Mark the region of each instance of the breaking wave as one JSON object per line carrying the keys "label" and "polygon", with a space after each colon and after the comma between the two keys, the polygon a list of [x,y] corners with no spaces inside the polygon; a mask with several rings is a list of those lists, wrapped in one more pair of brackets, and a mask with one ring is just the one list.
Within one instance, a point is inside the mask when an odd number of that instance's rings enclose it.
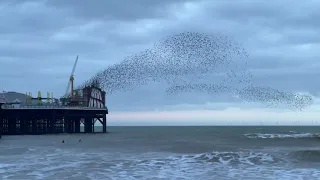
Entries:
{"label": "breaking wave", "polygon": [[258,152],[234,152],[230,151],[222,152],[214,151],[214,152],[189,155],[177,155],[158,158],[154,157],[141,158],[133,160],[119,161],[122,166],[130,166],[134,167],[143,165],[157,167],[178,164],[184,164],[182,163],[191,164],[200,164],[231,165],[265,165],[285,161],[280,158],[266,153]]}
{"label": "breaking wave", "polygon": [[[285,164],[296,156],[306,159],[311,155],[320,157],[320,151],[295,151],[285,157],[281,155],[262,152],[244,151],[214,151],[209,153],[191,154],[183,154],[152,153],[126,154],[108,153],[104,152],[98,153],[80,153],[80,151],[63,149],[58,150],[41,149],[40,152],[31,150],[29,156],[24,156],[24,158],[19,158],[15,161],[2,161],[0,164],[0,178],[19,177],[26,179],[46,179],[59,178],[61,174],[65,178],[75,178],[80,179],[85,177],[93,179],[166,179],[170,176],[170,179],[195,179],[201,177],[204,179],[211,179],[215,177],[223,179],[249,179],[252,177],[266,179],[262,174],[272,171],[275,176],[271,175],[269,179],[289,179],[305,177],[318,177],[320,174],[319,170],[307,168],[286,168]],[[87,172],[85,169],[91,169]]]}
{"label": "breaking wave", "polygon": [[253,165],[260,165],[265,164],[276,163],[284,160],[266,153],[258,152],[213,152],[211,153],[200,154],[193,157],[195,158],[193,159],[197,160],[209,162],[234,165],[240,164]]}
{"label": "breaking wave", "polygon": [[302,133],[290,132],[288,133],[248,133],[243,135],[247,138],[256,139],[274,139],[291,138],[320,138],[320,133]]}

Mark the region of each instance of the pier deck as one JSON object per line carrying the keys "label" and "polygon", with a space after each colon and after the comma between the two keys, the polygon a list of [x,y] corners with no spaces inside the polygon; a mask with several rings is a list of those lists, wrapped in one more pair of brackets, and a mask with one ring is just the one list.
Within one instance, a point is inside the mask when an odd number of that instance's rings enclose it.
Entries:
{"label": "pier deck", "polygon": [[[44,134],[67,133],[95,133],[95,122],[98,121],[102,124],[102,133],[107,133],[107,123],[106,116],[108,113],[108,108],[81,107],[35,107],[29,106],[31,107],[12,108],[0,109],[0,135],[29,135]],[[81,126],[84,126],[84,131],[81,132]]]}

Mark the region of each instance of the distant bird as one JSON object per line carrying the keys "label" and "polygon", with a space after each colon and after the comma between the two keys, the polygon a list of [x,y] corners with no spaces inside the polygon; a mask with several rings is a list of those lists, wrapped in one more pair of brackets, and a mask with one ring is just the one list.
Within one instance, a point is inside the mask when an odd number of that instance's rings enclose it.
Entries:
{"label": "distant bird", "polygon": [[65,140],[62,140],[62,143],[65,143]]}

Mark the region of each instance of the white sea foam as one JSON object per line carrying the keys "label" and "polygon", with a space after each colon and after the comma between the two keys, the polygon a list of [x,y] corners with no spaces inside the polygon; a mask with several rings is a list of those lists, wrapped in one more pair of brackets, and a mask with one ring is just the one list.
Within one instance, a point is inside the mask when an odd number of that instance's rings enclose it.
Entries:
{"label": "white sea foam", "polygon": [[211,153],[193,154],[187,154],[183,155],[179,154],[155,153],[139,153],[123,154],[115,152],[107,152],[103,149],[99,152],[90,152],[86,153],[79,150],[67,149],[56,149],[36,148],[27,153],[13,159],[7,156],[0,156],[0,179],[18,179],[21,177],[26,180],[31,179],[94,179],[115,179],[113,180],[132,179],[204,179],[271,179],[304,179],[302,178],[317,179],[320,175],[320,170],[316,168],[296,168],[288,166],[287,162],[273,155],[261,152],[221,152],[215,151]]}
{"label": "white sea foam", "polygon": [[290,132],[288,133],[250,133],[244,134],[245,137],[250,138],[270,139],[281,138],[316,138],[320,137],[320,133],[300,133]]}

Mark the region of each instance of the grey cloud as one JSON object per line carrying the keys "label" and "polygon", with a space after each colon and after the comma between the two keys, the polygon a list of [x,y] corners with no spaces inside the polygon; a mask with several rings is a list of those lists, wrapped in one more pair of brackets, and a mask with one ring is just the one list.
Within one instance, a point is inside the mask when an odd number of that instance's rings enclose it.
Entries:
{"label": "grey cloud", "polygon": [[289,56],[289,57],[284,56],[280,56],[277,54],[261,54],[259,55],[251,56],[249,62],[250,67],[254,70],[258,70],[263,69],[261,70],[268,69],[273,69],[274,71],[281,70],[281,68],[288,68],[286,69],[294,68],[307,71],[309,67],[312,67],[318,64],[318,57],[303,57],[303,55],[300,57],[293,57]]}
{"label": "grey cloud", "polygon": [[250,1],[250,3],[243,3],[243,1],[234,1],[230,2],[226,1],[217,4],[215,14],[219,14],[221,18],[223,18],[234,21],[235,20],[240,23],[244,23],[250,25],[256,24],[257,25],[264,26],[269,29],[275,29],[279,30],[289,28],[320,28],[320,22],[316,21],[320,18],[320,14],[317,7],[320,5],[319,1],[307,1],[303,3],[298,0],[287,0],[283,1]]}
{"label": "grey cloud", "polygon": [[2,5],[2,9],[0,12],[0,19],[2,23],[0,25],[0,34],[3,35],[8,34],[17,35],[21,33],[29,35],[24,38],[29,38],[31,37],[37,39],[37,36],[41,36],[46,35],[66,26],[71,25],[75,21],[70,21],[65,17],[67,12],[62,9],[58,9],[46,6],[40,1],[24,1],[26,2],[7,3]]}
{"label": "grey cloud", "polygon": [[220,17],[232,20],[239,19],[237,20],[242,20],[238,22],[243,22],[248,23],[253,20],[259,20],[263,19],[276,18],[285,14],[283,12],[283,6],[281,6],[285,4],[280,1],[273,1],[271,4],[270,1],[250,1],[250,3],[245,3],[242,1],[217,1],[219,2],[215,3],[216,11],[214,11],[214,14],[220,15]]}
{"label": "grey cloud", "polygon": [[162,11],[169,5],[173,3],[179,3],[186,2],[186,0],[160,0],[162,1],[154,0],[141,0],[131,1],[125,0],[109,1],[91,0],[93,1],[81,0],[70,0],[66,1],[62,0],[51,0],[47,1],[47,5],[54,7],[63,8],[69,9],[71,14],[72,13],[76,16],[87,19],[102,19],[107,20],[132,21],[139,19],[148,18],[157,18],[166,16]]}
{"label": "grey cloud", "polygon": [[295,92],[308,92],[312,94],[317,96],[319,91],[318,90],[320,87],[319,83],[315,83],[315,82],[320,74],[320,72],[317,70],[309,68],[309,69],[304,70],[304,72],[294,71],[298,69],[289,69],[285,71],[284,69],[275,69],[272,71],[267,72],[269,73],[258,72],[254,73],[254,78],[253,82],[256,84],[267,86],[271,86],[275,88],[277,88],[284,91]]}

